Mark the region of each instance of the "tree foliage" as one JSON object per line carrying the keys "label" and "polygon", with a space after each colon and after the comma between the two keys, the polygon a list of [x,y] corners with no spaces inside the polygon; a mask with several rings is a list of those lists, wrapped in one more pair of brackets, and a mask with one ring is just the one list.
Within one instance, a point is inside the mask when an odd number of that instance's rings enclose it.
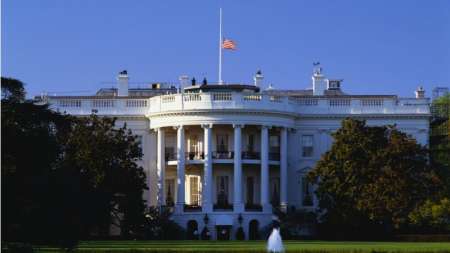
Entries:
{"label": "tree foliage", "polygon": [[432,112],[432,120],[430,126],[430,153],[431,163],[433,167],[437,168],[440,176],[445,181],[444,186],[446,187],[446,191],[444,193],[446,197],[450,197],[450,120],[449,122],[450,114],[450,93],[433,101],[431,106]]}
{"label": "tree foliage", "polygon": [[[145,181],[145,174],[142,167],[138,166],[137,162],[142,158],[142,153],[135,135],[124,126],[116,129],[116,120],[111,118],[100,118],[94,114],[89,117],[78,119],[73,125],[67,140],[63,143],[64,153],[60,163],[61,169],[71,171],[75,174],[83,187],[86,205],[90,207],[86,209],[89,229],[96,228],[99,234],[107,234],[111,222],[120,228],[125,235],[137,229],[142,222],[145,204],[142,198],[143,190],[147,188]],[[110,216],[104,214],[112,214]]]}
{"label": "tree foliage", "polygon": [[2,99],[2,101],[7,102],[5,101],[14,102],[23,102],[25,99],[25,93],[24,84],[20,81],[16,79],[10,78],[1,77]]}
{"label": "tree foliage", "polygon": [[[135,136],[125,126],[117,128],[114,119],[92,116],[84,118],[76,118],[51,111],[46,105],[38,105],[24,98],[23,84],[18,80],[2,78],[2,144],[2,240],[57,244],[70,249],[79,238],[86,238],[95,233],[100,234],[107,232],[111,223],[118,222],[124,233],[134,229],[142,224],[144,208],[142,193],[146,187],[144,170],[135,163],[143,157]],[[119,218],[115,220],[111,215]]]}
{"label": "tree foliage", "polygon": [[316,192],[321,210],[323,223],[330,227],[327,229],[339,228],[340,235],[349,234],[364,236],[364,231],[368,232],[378,229],[389,231],[393,228],[398,228],[407,221],[408,214],[428,198],[437,192],[440,182],[434,170],[428,165],[427,156],[427,150],[406,134],[399,131],[393,126],[380,126],[370,127],[366,125],[365,121],[347,119],[342,122],[342,127],[333,134],[334,143],[330,151],[326,152],[309,175],[310,179],[317,184]]}
{"label": "tree foliage", "polygon": [[442,198],[441,200],[435,201],[428,200],[409,214],[409,218],[412,224],[413,225],[419,228],[422,233],[427,232],[448,233],[450,230],[450,199],[446,198]]}
{"label": "tree foliage", "polygon": [[171,212],[167,209],[162,209],[158,207],[149,207],[146,211],[145,216],[145,220],[143,232],[144,239],[149,240],[176,240],[183,239],[186,232],[180,226],[170,219]]}

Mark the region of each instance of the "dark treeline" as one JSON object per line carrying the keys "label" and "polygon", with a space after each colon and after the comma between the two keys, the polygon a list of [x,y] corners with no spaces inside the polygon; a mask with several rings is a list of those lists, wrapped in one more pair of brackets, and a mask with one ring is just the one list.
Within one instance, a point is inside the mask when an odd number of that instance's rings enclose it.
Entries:
{"label": "dark treeline", "polygon": [[2,109],[1,114],[2,126],[2,240],[38,244],[53,244],[68,248],[73,247],[79,239],[107,236],[112,225],[120,228],[122,237],[133,236],[143,231],[145,202],[142,198],[143,192],[147,188],[143,169],[135,163],[143,156],[136,138],[126,126],[117,127],[115,119],[93,116],[82,118],[77,118],[51,111],[47,105],[40,105],[25,99],[25,91],[22,83],[16,79],[2,78]]}

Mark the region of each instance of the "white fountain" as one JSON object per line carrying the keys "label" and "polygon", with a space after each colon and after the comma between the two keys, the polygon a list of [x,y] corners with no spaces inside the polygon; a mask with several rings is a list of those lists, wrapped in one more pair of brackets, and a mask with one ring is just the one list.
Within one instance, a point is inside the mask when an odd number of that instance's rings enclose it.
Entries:
{"label": "white fountain", "polygon": [[268,239],[268,242],[267,251],[271,253],[277,253],[284,252],[284,249],[282,239],[280,233],[279,228],[273,228],[273,229]]}

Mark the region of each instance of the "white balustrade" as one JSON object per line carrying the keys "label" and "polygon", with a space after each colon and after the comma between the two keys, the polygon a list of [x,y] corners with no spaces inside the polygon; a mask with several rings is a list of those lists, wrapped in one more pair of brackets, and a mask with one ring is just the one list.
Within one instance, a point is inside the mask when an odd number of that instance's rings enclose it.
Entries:
{"label": "white balustrade", "polygon": [[385,97],[378,98],[342,97],[327,98],[323,97],[293,97],[266,95],[254,93],[220,92],[207,92],[209,93],[181,94],[174,94],[157,96],[150,98],[93,98],[47,97],[48,101],[53,109],[75,115],[87,115],[93,113],[109,115],[144,115],[160,113],[195,110],[244,109],[285,113],[312,114],[401,114],[430,114],[428,99]]}

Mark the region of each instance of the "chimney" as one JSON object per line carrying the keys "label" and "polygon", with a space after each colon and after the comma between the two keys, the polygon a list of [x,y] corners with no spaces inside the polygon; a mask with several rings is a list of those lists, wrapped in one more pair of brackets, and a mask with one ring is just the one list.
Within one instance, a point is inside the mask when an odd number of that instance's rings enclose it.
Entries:
{"label": "chimney", "polygon": [[258,87],[260,87],[262,84],[262,80],[264,79],[264,75],[263,77],[261,70],[258,70],[255,75],[254,78],[254,85]]}
{"label": "chimney", "polygon": [[313,90],[313,95],[315,96],[319,95],[324,95],[324,92],[327,88],[327,84],[325,80],[324,76],[322,73],[322,68],[317,64],[314,65],[318,67],[315,67],[312,78]]}
{"label": "chimney", "polygon": [[128,94],[129,82],[128,84],[129,78],[127,72],[127,70],[120,71],[117,78],[118,82],[118,91],[117,95],[120,96],[128,96]]}
{"label": "chimney", "polygon": [[415,91],[415,95],[417,99],[420,99],[425,98],[425,91],[422,86],[419,86],[417,90]]}

